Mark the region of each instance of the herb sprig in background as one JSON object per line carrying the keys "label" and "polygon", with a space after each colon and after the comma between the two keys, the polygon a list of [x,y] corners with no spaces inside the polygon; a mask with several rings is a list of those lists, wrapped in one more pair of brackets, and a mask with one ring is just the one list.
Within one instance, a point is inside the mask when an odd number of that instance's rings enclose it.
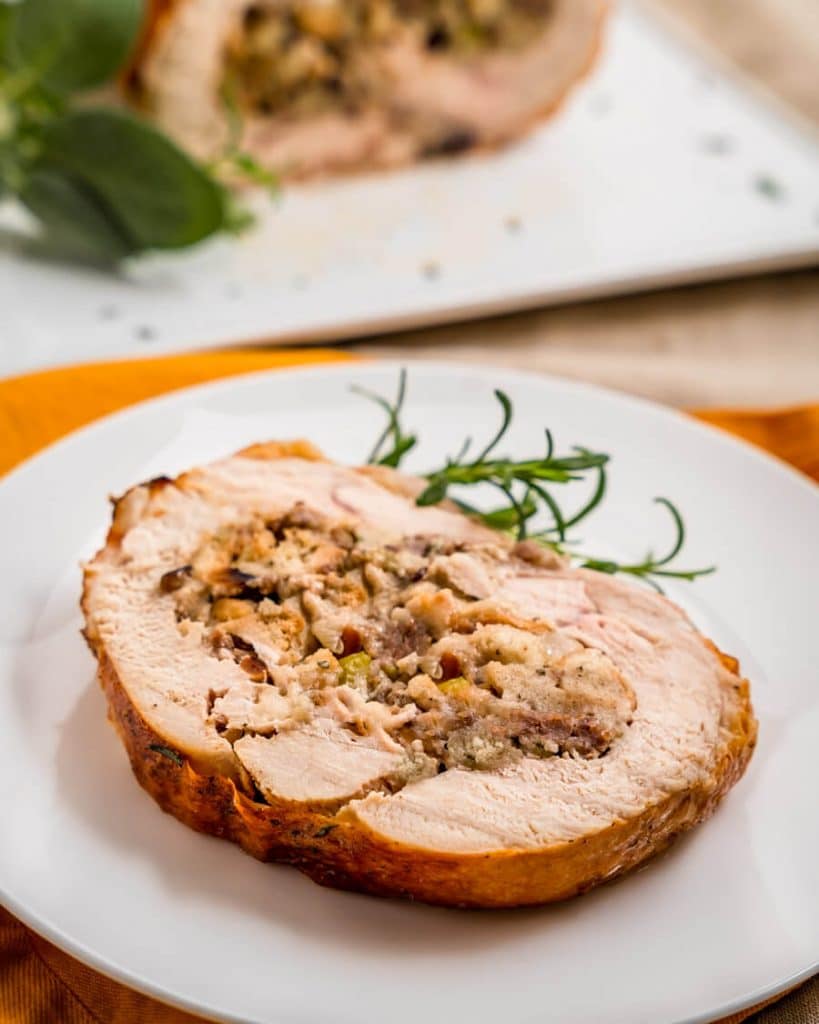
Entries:
{"label": "herb sprig in background", "polygon": [[[657,556],[650,552],[636,564],[581,552],[567,533],[589,516],[605,499],[610,455],[578,446],[565,454],[557,454],[551,430],[545,429],[545,444],[542,453],[521,461],[500,456],[497,452],[512,423],[514,412],[510,398],[501,389],[494,392],[501,409],[501,423],[492,438],[474,458],[467,458],[473,442],[467,438],[455,456],[448,459],[441,467],[423,474],[428,484],[415,501],[420,506],[434,505],[449,497],[465,512],[519,540],[532,539],[574,560],[581,567],[608,574],[622,574],[641,579],[659,591],[661,579],[692,581],[714,572],[716,568],[682,569],[675,564],[685,545],[686,534],[683,517],[671,499],[661,497],[654,500],[670,514],[676,534],[666,554]],[[407,454],[419,443],[416,435],[405,432],[401,419],[406,395],[407,371],[401,370],[396,398],[392,401],[358,387],[352,390],[377,403],[384,411],[388,420],[367,461],[397,469]],[[567,514],[555,494],[553,487],[592,479],[592,494],[580,508]],[[462,489],[481,484],[492,486],[503,495],[506,503],[488,513],[463,500]],[[529,527],[537,517],[547,525],[533,532]]]}
{"label": "herb sprig in background", "polygon": [[[182,249],[220,232],[234,232],[248,225],[249,218],[212,171],[193,160],[162,133],[128,111],[89,100],[87,93],[109,85],[123,68],[139,34],[145,9],[144,0],[22,0],[13,4],[0,0],[0,197],[16,197],[36,219],[49,252],[111,265],[142,251]],[[226,157],[239,171],[246,161],[237,153]]]}

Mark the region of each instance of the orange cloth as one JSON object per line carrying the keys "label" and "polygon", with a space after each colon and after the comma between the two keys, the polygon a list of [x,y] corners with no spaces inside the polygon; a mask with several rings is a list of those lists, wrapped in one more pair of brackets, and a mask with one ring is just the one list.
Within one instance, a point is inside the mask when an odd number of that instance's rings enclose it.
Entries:
{"label": "orange cloth", "polygon": [[[261,350],[220,352],[67,367],[0,381],[0,473],[72,430],[117,409],[161,393],[213,379],[261,370],[345,360],[351,357],[332,350],[267,351]],[[169,1007],[122,986],[78,962],[26,928],[10,914],[0,908],[0,1024],[204,1024],[202,1019]],[[761,445],[819,479],[819,406],[773,413],[704,412],[699,417]],[[729,1018],[724,1024],[741,1024],[753,1010]]]}
{"label": "orange cloth", "polygon": [[348,360],[353,357],[339,351],[307,348],[299,351],[254,349],[88,364],[54,369],[0,380],[0,475],[52,442],[90,422],[124,407],[170,391],[220,378],[258,371]]}

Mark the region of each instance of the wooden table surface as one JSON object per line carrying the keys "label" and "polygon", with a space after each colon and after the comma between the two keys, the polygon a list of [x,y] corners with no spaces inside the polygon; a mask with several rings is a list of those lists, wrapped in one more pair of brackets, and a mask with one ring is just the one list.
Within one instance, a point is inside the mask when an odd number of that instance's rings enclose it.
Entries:
{"label": "wooden table surface", "polygon": [[[774,406],[819,399],[819,274],[816,270],[666,291],[535,311],[453,326],[394,334],[351,344],[350,348],[374,355],[465,360],[540,370],[604,384],[679,406]],[[819,0],[653,0],[658,5],[686,21],[700,35],[819,126]]]}

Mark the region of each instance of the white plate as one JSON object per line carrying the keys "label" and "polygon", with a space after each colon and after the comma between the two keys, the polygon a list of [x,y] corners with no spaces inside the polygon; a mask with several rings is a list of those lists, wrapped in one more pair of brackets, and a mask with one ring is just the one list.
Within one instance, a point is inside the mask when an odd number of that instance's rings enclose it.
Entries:
{"label": "white plate", "polygon": [[816,617],[819,606],[819,490],[782,465],[684,416],[626,397],[555,379],[434,364],[412,365],[407,421],[423,433],[415,467],[429,466],[468,433],[481,438],[495,425],[492,387],[506,388],[518,411],[507,449],[527,456],[549,422],[561,444],[598,446],[614,455],[611,493],[585,538],[596,550],[636,555],[666,539],[668,525],[650,501],[658,493],[674,497],[685,512],[690,533],[686,563],[719,562],[718,575],[674,592],[719,644],[742,657],[761,723],[760,746],[746,775],[712,820],[644,870],[563,906],[522,912],[465,913],[322,890],[292,869],[257,863],[226,842],[196,834],[160,812],[132,778],[124,752],[107,724],[91,657],[79,636],[79,561],[99,544],[109,514],[105,496],[161,471],[173,473],[257,439],[308,435],[338,460],[361,461],[380,423],[378,411],[347,390],[354,380],[389,393],[398,377],[395,364],[354,365],[253,375],[173,394],[102,421],[58,444],[14,472],[0,486],[0,517],[6,585],[0,592],[0,718],[4,736],[0,751],[0,893],[13,911],[61,946],[109,974],[163,998],[217,1017],[263,1024],[351,1024],[358,1021],[495,1023],[501,1021],[630,1024],[705,1020],[756,1000],[816,968],[819,951],[819,808],[816,763],[819,717]]}
{"label": "white plate", "polygon": [[0,372],[10,373],[52,363],[113,357],[137,350],[158,352],[251,340],[312,342],[673,283],[819,261],[819,149],[816,138],[675,36],[633,4],[624,2],[613,19],[600,64],[560,114],[520,145],[495,155],[427,165],[402,172],[287,189],[279,206],[263,203],[258,229],[240,242],[220,241],[181,257],[145,260],[120,278],[22,259],[13,250],[0,252],[0,300],[8,341],[0,354]]}

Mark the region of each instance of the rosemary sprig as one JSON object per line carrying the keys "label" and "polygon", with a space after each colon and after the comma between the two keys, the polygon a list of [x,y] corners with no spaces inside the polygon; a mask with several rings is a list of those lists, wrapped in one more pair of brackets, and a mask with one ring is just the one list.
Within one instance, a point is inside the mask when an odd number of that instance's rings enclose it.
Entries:
{"label": "rosemary sprig", "polygon": [[625,564],[584,555],[567,549],[566,553],[581,561],[581,567],[608,574],[624,574],[643,579],[661,593],[662,587],[656,582],[656,578],[667,578],[692,582],[699,578],[716,572],[716,566],[692,570],[678,570],[670,568],[671,564],[681,551],[685,543],[686,533],[683,519],[677,507],[670,499],[659,497],[654,499],[656,503],[665,507],[671,515],[674,524],[676,536],[668,553],[664,556],[657,558],[650,550],[641,562],[634,564]]}
{"label": "rosemary sprig", "polygon": [[[457,454],[438,469],[424,474],[427,485],[415,501],[420,506],[435,505],[448,497],[463,511],[491,527],[520,539],[529,537],[572,559],[582,567],[610,575],[621,574],[641,579],[658,591],[662,591],[658,578],[692,581],[716,571],[716,567],[691,570],[676,569],[672,564],[684,548],[686,534],[683,518],[675,505],[667,498],[654,499],[671,513],[675,529],[675,538],[669,551],[663,557],[655,557],[651,551],[638,563],[625,563],[580,552],[567,536],[569,530],[581,522],[600,506],[606,495],[609,455],[576,446],[569,455],[556,456],[552,432],[545,430],[546,450],[540,458],[515,460],[499,457],[496,450],[510,428],[513,418],[513,403],[503,391],[495,390],[495,396],[501,407],[501,423],[493,437],[474,459],[467,461],[472,439],[466,440]],[[368,463],[398,468],[406,454],[417,445],[417,435],[405,433],[401,420],[406,394],[406,371],[402,369],[395,402],[354,385],[353,391],[377,403],[387,415],[387,423],[369,456]],[[566,515],[549,487],[586,479],[592,473],[596,475],[594,488],[588,500],[574,514]],[[505,505],[485,513],[449,491],[453,487],[468,487],[488,483],[505,496]],[[529,523],[543,513],[550,518],[547,527],[530,534]]]}
{"label": "rosemary sprig", "polygon": [[[446,498],[450,487],[456,485],[490,484],[503,493],[513,511],[519,536],[525,536],[532,501],[539,497],[552,511],[561,533],[565,534],[565,522],[556,503],[542,484],[547,483],[561,484],[580,479],[587,470],[604,468],[609,459],[607,455],[577,448],[574,455],[555,456],[553,439],[550,431],[546,430],[546,452],[541,458],[519,461],[496,457],[490,458],[509,429],[513,418],[512,403],[504,392],[496,389],[495,396],[502,408],[502,422],[496,434],[475,459],[468,462],[464,460],[472,442],[468,439],[455,459],[449,459],[443,467],[426,475],[428,486],[417,498],[417,503],[422,506],[436,504]],[[526,486],[526,494],[521,502],[516,499],[513,489],[515,483]],[[523,503],[529,501],[528,509]]]}
{"label": "rosemary sprig", "polygon": [[[352,391],[377,403],[387,414],[388,422],[369,455],[367,463],[397,468],[403,459],[417,444],[417,436],[404,434],[400,419],[406,394],[406,369],[400,370],[398,390],[395,401],[391,403],[383,397],[354,385]],[[384,453],[384,446],[391,440],[392,446]]]}
{"label": "rosemary sprig", "polygon": [[523,517],[527,522],[537,514],[538,510],[537,502],[529,495],[512,507],[501,507],[488,512],[484,512],[458,498],[453,499],[454,503],[466,514],[480,518],[484,524],[500,531],[510,532],[519,530],[520,517]]}

